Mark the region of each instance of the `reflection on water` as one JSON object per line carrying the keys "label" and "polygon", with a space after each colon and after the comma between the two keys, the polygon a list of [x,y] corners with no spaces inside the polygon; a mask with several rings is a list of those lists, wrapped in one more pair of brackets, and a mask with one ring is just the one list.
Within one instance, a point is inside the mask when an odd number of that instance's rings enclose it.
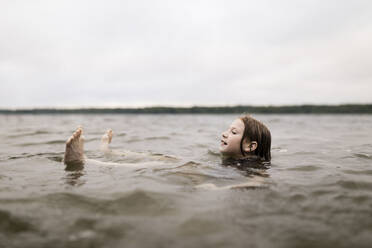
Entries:
{"label": "reflection on water", "polygon": [[63,179],[66,183],[67,184],[73,186],[80,186],[84,184],[85,182],[85,180],[80,178],[85,174],[84,171],[84,164],[82,163],[75,163],[71,162],[73,163],[65,164],[65,169],[66,173]]}
{"label": "reflection on water", "polygon": [[67,167],[66,165],[66,169],[65,169],[67,173],[66,174],[63,178],[66,184],[73,186],[80,186],[82,185],[87,181],[82,178],[81,177],[85,175],[84,171],[83,170],[83,166],[81,165],[80,167],[72,168],[67,169]]}
{"label": "reflection on water", "polygon": [[63,178],[66,184],[73,186],[81,186],[85,183],[87,181],[80,177],[84,176],[84,172],[82,171],[76,171],[74,172],[70,172],[66,174]]}
{"label": "reflection on water", "polygon": [[[368,247],[372,241],[371,235],[372,175],[370,164],[372,155],[372,116],[360,115],[257,115],[270,129],[273,136],[272,165],[263,164],[258,161],[240,161],[236,163],[222,160],[218,151],[219,136],[236,116],[230,115],[74,115],[0,116],[0,247],[64,247],[291,247]],[[83,165],[64,165],[62,161],[65,141],[79,124],[84,126],[86,141],[86,156],[90,159]],[[111,145],[113,152],[105,155],[99,151],[100,137],[109,126],[116,134]]]}

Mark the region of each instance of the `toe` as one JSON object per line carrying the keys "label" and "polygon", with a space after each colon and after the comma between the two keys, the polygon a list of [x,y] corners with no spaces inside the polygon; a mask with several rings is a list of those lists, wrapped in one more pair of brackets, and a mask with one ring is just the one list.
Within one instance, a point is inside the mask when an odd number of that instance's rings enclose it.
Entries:
{"label": "toe", "polygon": [[71,145],[72,137],[70,137],[66,142],[67,147],[68,146]]}
{"label": "toe", "polygon": [[110,143],[112,139],[113,133],[112,129],[109,129],[107,132],[108,137],[109,139],[109,143]]}
{"label": "toe", "polygon": [[73,135],[75,139],[76,138],[79,138],[82,132],[82,131],[80,128],[76,130]]}

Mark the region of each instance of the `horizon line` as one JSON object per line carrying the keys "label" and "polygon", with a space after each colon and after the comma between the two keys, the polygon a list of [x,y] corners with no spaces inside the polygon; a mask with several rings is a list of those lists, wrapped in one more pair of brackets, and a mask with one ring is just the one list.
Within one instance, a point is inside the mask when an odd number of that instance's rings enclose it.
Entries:
{"label": "horizon line", "polygon": [[123,109],[134,110],[147,109],[160,108],[181,109],[204,108],[228,108],[245,107],[260,108],[293,107],[302,107],[306,106],[323,107],[329,107],[352,106],[365,106],[372,105],[372,101],[371,103],[346,103],[332,104],[324,103],[316,104],[312,103],[294,104],[273,104],[261,105],[241,104],[211,105],[202,105],[204,104],[196,105],[165,105],[158,104],[142,106],[99,106],[56,106],[44,107],[40,106],[28,107],[0,107],[0,111],[20,111],[43,110],[82,110],[95,109],[99,110],[110,109]]}
{"label": "horizon line", "polygon": [[218,106],[211,107],[211,106],[176,107],[156,106],[140,108],[71,108],[58,109],[56,108],[40,108],[28,109],[4,110],[0,109],[0,114],[223,114],[236,113],[275,114],[351,114],[372,114],[372,104],[346,104],[342,105],[297,105],[275,106],[258,106],[242,105],[218,107]]}

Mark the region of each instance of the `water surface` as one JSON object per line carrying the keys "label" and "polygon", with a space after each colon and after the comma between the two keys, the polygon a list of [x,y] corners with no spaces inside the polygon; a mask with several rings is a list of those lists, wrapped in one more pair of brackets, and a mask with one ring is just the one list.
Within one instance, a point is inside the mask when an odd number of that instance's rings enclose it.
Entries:
{"label": "water surface", "polygon": [[[220,133],[229,126],[235,115],[0,115],[0,240],[0,247],[350,247],[369,247],[372,240],[372,115],[257,115],[253,116],[267,124],[273,135],[272,154],[272,167],[260,176],[255,176],[235,168],[222,166],[218,150]],[[86,155],[89,159],[82,170],[67,170],[62,161],[65,141],[79,124],[84,126]],[[112,128],[115,133],[111,147],[115,151],[125,154],[132,152],[141,156],[106,156],[99,151],[100,137],[107,128]],[[226,190],[226,186],[247,183],[252,186]],[[215,185],[215,189],[199,185]]]}

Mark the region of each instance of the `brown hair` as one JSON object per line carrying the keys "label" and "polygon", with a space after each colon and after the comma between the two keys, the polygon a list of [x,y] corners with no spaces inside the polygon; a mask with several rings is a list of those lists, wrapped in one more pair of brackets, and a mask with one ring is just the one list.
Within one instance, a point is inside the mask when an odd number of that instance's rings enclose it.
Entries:
{"label": "brown hair", "polygon": [[271,158],[271,134],[268,128],[261,122],[255,119],[249,115],[246,115],[240,118],[243,122],[245,127],[244,130],[240,145],[241,152],[244,157],[248,153],[243,150],[243,142],[246,140],[250,142],[255,140],[257,143],[257,148],[253,151],[255,155],[259,156],[262,160],[270,162]]}

